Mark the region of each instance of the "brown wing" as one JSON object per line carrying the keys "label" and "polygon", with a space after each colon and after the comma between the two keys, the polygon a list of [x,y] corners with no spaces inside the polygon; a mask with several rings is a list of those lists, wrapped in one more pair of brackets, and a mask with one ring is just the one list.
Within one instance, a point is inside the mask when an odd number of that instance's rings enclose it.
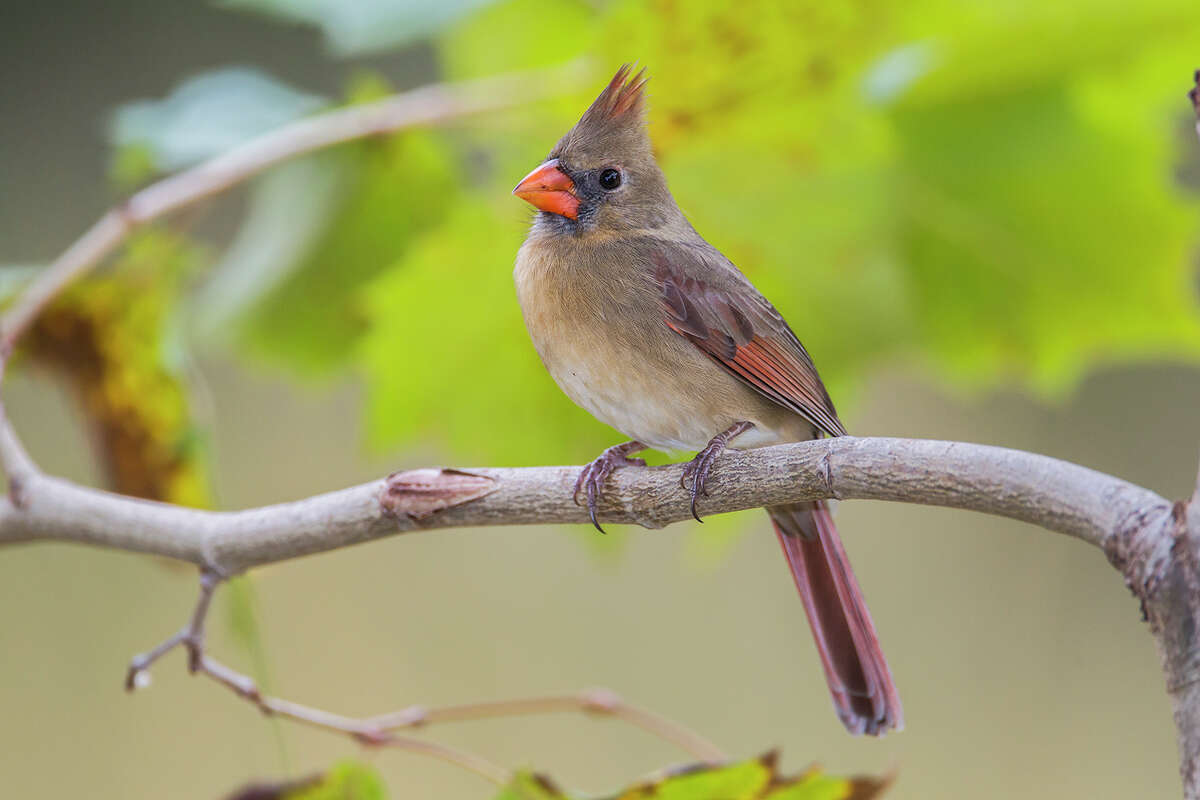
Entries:
{"label": "brown wing", "polygon": [[779,313],[739,272],[735,279],[726,274],[721,287],[687,274],[672,263],[669,255],[660,251],[655,255],[656,281],[659,286],[666,325],[688,340],[735,376],[773,401],[802,415],[828,436],[841,436],[846,432],[807,352]]}

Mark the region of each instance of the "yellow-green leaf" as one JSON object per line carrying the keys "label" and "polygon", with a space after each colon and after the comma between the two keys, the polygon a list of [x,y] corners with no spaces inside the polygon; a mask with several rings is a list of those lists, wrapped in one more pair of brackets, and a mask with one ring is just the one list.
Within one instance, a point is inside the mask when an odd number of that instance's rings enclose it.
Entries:
{"label": "yellow-green leaf", "polygon": [[[610,800],[869,800],[880,797],[889,785],[888,781],[861,778],[849,779],[830,776],[814,768],[795,776],[778,775],[776,754],[771,753],[759,758],[720,766],[692,766],[668,771],[661,775],[635,784],[612,795]],[[531,772],[520,772],[501,792],[495,800],[570,800],[576,796],[562,791],[547,777]]]}

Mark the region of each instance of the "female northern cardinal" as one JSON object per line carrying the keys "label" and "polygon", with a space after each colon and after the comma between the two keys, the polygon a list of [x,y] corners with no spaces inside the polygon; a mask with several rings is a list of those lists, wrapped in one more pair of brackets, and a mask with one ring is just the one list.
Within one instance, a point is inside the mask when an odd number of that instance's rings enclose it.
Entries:
{"label": "female northern cardinal", "polygon": [[[515,282],[526,325],[541,359],[562,390],[581,407],[634,440],[609,448],[582,471],[575,486],[575,500],[584,491],[593,525],[604,481],[615,467],[645,463],[629,456],[647,448],[700,451],[683,472],[690,485],[693,515],[711,465],[727,446],[746,448],[846,434],[808,353],[777,311],[733,265],[694,230],[676,204],[652,153],[644,118],[644,71],[631,78],[626,64],[541,165],[522,180],[513,193],[540,209],[516,260]],[[809,620],[838,715],[852,733],[880,734],[903,725],[900,701],[865,603],[825,503],[806,502],[768,508]]]}

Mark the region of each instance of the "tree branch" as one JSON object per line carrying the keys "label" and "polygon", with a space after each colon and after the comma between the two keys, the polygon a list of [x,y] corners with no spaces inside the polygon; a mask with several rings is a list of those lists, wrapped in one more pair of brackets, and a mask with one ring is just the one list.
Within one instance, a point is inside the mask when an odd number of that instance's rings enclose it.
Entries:
{"label": "tree branch", "polygon": [[[536,467],[407,471],[358,486],[287,503],[239,511],[213,512],[132,499],[36,473],[24,479],[20,509],[10,501],[0,505],[0,541],[64,540],[166,556],[190,562],[227,577],[253,567],[416,530],[472,526],[588,522],[586,511],[571,501],[571,490],[579,467]],[[712,471],[708,497],[702,497],[697,508],[708,515],[798,501],[831,498],[888,500],[960,508],[1015,518],[1076,537],[1109,550],[1115,537],[1150,518],[1170,516],[1171,503],[1150,491],[1108,475],[1045,456],[989,446],[925,440],[842,437],[727,454]],[[605,523],[631,523],[653,528],[690,518],[689,497],[679,490],[680,465],[619,469],[611,476],[599,517]]]}
{"label": "tree branch", "polygon": [[546,696],[428,708],[423,706],[416,706],[371,718],[369,722],[383,731],[422,727],[437,723],[468,721],[490,718],[553,713],[582,713],[614,717],[672,743],[705,763],[725,762],[729,758],[716,745],[676,722],[647,709],[632,705],[610,690],[598,688],[572,694]]}

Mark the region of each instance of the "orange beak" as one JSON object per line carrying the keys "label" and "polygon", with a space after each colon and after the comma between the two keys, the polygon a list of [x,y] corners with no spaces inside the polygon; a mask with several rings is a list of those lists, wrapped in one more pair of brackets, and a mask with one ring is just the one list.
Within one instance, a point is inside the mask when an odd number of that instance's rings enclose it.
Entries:
{"label": "orange beak", "polygon": [[551,159],[528,174],[513,190],[514,195],[528,202],[540,210],[556,214],[575,221],[578,216],[579,201],[575,194],[575,183],[559,168],[557,159]]}

